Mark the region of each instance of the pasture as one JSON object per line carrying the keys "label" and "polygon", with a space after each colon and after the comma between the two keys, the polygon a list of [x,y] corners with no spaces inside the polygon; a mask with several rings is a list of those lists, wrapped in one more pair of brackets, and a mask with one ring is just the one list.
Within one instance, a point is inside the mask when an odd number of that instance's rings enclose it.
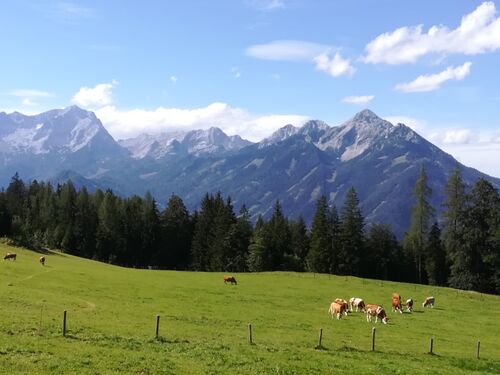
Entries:
{"label": "pasture", "polygon": [[[427,374],[496,374],[500,373],[500,297],[433,287],[336,276],[290,273],[234,274],[239,285],[223,284],[223,273],[201,273],[126,269],[58,253],[46,254],[46,266],[39,264],[40,254],[0,243],[0,253],[17,252],[17,261],[1,260],[0,267],[0,368],[2,373],[59,374],[320,374],[332,373]],[[389,316],[389,325],[367,323],[363,313],[354,313],[339,321],[330,319],[327,312],[330,302],[337,297],[348,299],[353,296],[363,297],[366,302],[383,304]],[[410,297],[415,300],[414,314],[395,314],[390,309],[392,292],[399,292],[404,300]],[[422,309],[423,298],[432,295],[436,297],[435,309]],[[67,310],[67,337],[62,337],[62,310]],[[371,352],[371,327],[376,327],[376,352]],[[323,349],[316,349],[319,328],[323,328]],[[254,345],[248,343],[248,323],[252,324]],[[481,340],[481,359],[475,359],[477,339]],[[159,339],[155,339],[156,315],[160,315]],[[434,338],[434,355],[427,354],[430,337]]]}

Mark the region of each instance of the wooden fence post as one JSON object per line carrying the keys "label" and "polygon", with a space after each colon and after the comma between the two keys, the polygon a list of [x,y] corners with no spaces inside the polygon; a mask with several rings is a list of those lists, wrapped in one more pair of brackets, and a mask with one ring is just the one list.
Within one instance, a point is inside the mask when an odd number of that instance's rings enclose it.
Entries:
{"label": "wooden fence post", "polygon": [[156,323],[155,338],[158,339],[159,335],[159,327],[160,319],[160,315],[157,315],[156,318]]}
{"label": "wooden fence post", "polygon": [[252,331],[252,325],[250,324],[248,324],[248,339],[250,344],[253,344]]}
{"label": "wooden fence post", "polygon": [[433,354],[433,339],[431,336],[429,344],[429,354]]}
{"label": "wooden fence post", "polygon": [[479,359],[480,357],[480,341],[478,341],[477,344],[477,349],[476,358]]}
{"label": "wooden fence post", "polygon": [[67,312],[68,311],[64,310],[63,315],[63,335],[65,338],[66,334],[66,326],[67,316]]}
{"label": "wooden fence post", "polygon": [[370,350],[375,351],[375,341],[376,329],[374,326],[372,329],[372,349]]}
{"label": "wooden fence post", "polygon": [[317,349],[321,349],[322,347],[322,342],[323,330],[324,329],[320,328],[319,335],[319,337]]}

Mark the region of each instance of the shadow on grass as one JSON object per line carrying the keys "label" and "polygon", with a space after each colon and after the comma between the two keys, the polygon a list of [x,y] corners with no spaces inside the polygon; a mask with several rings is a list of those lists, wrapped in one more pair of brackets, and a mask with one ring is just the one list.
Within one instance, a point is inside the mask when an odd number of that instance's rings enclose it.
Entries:
{"label": "shadow on grass", "polygon": [[190,342],[189,340],[183,339],[168,339],[162,336],[159,336],[159,337],[152,339],[151,339],[146,342],[151,343],[157,343],[176,344],[189,344]]}

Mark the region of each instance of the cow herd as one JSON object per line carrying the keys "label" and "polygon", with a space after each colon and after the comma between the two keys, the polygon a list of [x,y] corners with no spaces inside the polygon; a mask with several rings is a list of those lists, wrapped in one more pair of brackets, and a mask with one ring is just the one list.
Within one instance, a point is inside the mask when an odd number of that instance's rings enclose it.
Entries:
{"label": "cow herd", "polygon": [[[4,255],[3,259],[6,260],[11,260],[16,261],[17,257],[17,255],[16,253],[12,253],[8,252]],[[45,265],[45,256],[41,256],[39,259],[39,263],[43,266]]]}
{"label": "cow herd", "polygon": [[[345,299],[336,298],[330,305],[328,312],[332,319],[336,317],[339,321],[343,315],[348,316],[348,313],[357,312],[361,311],[365,313],[367,322],[372,322],[373,318],[375,318],[375,324],[380,320],[385,325],[389,319],[382,305],[374,304],[366,304],[362,298],[357,297],[353,297],[349,300],[349,304]],[[392,311],[395,312],[403,313],[403,309],[401,301],[401,296],[397,293],[392,293]],[[427,297],[422,304],[423,307],[434,307],[435,299],[434,297]],[[406,300],[405,306],[406,310],[409,313],[413,312],[413,299],[410,298]]]}

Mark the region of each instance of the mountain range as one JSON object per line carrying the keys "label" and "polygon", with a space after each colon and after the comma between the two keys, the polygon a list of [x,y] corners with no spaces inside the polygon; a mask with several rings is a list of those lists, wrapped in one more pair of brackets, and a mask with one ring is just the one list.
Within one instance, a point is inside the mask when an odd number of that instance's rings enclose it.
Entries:
{"label": "mountain range", "polygon": [[425,166],[433,193],[431,201],[439,217],[444,199],[444,187],[448,177],[457,166],[461,169],[465,183],[471,185],[480,177],[487,178],[495,187],[500,188],[500,180],[460,164],[452,157],[403,124],[392,125],[369,110],[360,111],[353,118],[338,126],[331,126],[320,120],[309,121],[300,127],[286,125],[258,143],[249,142],[237,135],[229,136],[218,128],[150,135],[144,134],[134,138],[116,141],[107,131],[95,114],[75,106],[30,116],[15,112],[8,114],[0,111],[0,185],[5,187],[16,172],[25,180],[49,180],[55,183],[72,180],[77,187],[85,186],[91,190],[112,188],[116,193],[126,196],[151,192],[162,206],[172,193],[180,195],[190,210],[196,209],[205,193],[218,191],[231,196],[236,209],[245,204],[254,219],[260,214],[269,217],[275,200],[280,199],[285,214],[292,218],[302,215],[309,223],[314,213],[316,200],[324,194],[330,203],[340,207],[349,188],[353,186],[358,193],[360,205],[367,222],[389,223],[397,235],[401,236],[408,227],[411,207],[414,202],[411,193],[422,164]]}

